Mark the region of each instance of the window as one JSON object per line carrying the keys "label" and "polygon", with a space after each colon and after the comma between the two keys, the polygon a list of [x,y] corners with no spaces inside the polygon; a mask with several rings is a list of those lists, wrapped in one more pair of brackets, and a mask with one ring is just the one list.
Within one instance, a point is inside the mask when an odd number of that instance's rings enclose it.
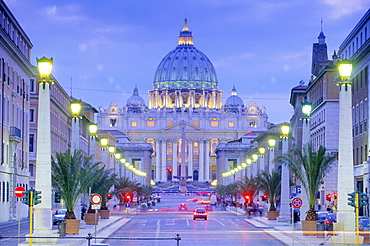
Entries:
{"label": "window", "polygon": [[116,126],[117,122],[117,119],[113,118],[114,119],[110,119],[110,127],[116,127],[117,125]]}
{"label": "window", "polygon": [[232,128],[234,127],[234,122],[228,122],[228,126]]}
{"label": "window", "polygon": [[137,127],[137,122],[136,121],[132,121],[131,123],[131,127]]}
{"label": "window", "polygon": [[30,134],[29,137],[29,152],[34,152],[34,134]]}
{"label": "window", "polygon": [[168,142],[167,145],[167,155],[172,155],[173,146],[171,142]]}
{"label": "window", "polygon": [[218,127],[218,121],[212,121],[211,123],[211,127]]}
{"label": "window", "polygon": [[198,126],[199,126],[199,122],[198,121],[194,121],[193,124],[193,125]]}
{"label": "window", "polygon": [[36,122],[33,120],[35,119],[34,115],[35,111],[35,109],[30,109],[30,122],[32,123]]}
{"label": "window", "polygon": [[154,127],[154,121],[147,121],[147,126],[150,127]]}
{"label": "window", "polygon": [[167,124],[167,126],[171,126],[172,125],[172,121],[168,121]]}
{"label": "window", "polygon": [[194,148],[193,146],[194,155],[198,155],[199,153],[199,149],[198,142],[194,142]]}
{"label": "window", "polygon": [[256,127],[256,123],[254,119],[251,119],[249,122],[249,126],[252,127]]}

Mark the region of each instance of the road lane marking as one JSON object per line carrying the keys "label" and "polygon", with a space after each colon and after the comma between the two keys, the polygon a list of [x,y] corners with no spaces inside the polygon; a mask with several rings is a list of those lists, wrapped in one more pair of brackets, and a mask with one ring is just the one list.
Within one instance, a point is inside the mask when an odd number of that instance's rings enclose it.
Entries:
{"label": "road lane marking", "polygon": [[189,225],[189,220],[187,218],[186,220],[188,227],[190,224]]}
{"label": "road lane marking", "polygon": [[225,224],[221,223],[219,220],[215,219],[213,219],[222,225],[223,226],[225,226]]}

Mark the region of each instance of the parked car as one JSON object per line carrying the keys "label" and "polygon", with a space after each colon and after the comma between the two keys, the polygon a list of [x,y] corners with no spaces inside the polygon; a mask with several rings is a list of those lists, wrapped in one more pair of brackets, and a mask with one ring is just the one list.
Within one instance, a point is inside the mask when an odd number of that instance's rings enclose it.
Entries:
{"label": "parked car", "polygon": [[369,217],[365,216],[363,216],[359,218],[359,231],[369,231]]}
{"label": "parked car", "polygon": [[53,224],[55,225],[59,223],[60,221],[64,221],[65,220],[64,218],[67,211],[67,209],[58,209],[53,215]]}
{"label": "parked car", "polygon": [[188,209],[188,205],[184,204],[186,203],[181,203],[178,207],[180,212],[181,211],[187,211]]}
{"label": "parked car", "polygon": [[318,218],[317,222],[320,223],[324,223],[328,216],[329,212],[317,212]]}
{"label": "parked car", "polygon": [[207,211],[213,211],[213,207],[211,205],[207,205],[203,207],[205,208],[204,209]]}
{"label": "parked car", "polygon": [[202,219],[207,220],[208,213],[207,212],[204,208],[195,208],[194,212],[193,213],[193,220],[195,220],[197,218],[204,218]]}

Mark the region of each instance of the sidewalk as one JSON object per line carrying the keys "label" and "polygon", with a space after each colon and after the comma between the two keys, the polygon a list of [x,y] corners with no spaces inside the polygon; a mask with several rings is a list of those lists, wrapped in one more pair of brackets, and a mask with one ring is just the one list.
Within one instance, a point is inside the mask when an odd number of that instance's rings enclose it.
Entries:
{"label": "sidewalk", "polygon": [[[244,216],[245,218],[244,220],[255,227],[260,229],[269,234],[286,245],[302,246],[306,246],[323,245],[328,246],[332,245],[330,237],[319,238],[316,236],[303,236],[302,229],[293,229],[291,223],[283,222],[279,222],[276,220],[269,220],[264,216],[258,217],[260,216],[252,216],[247,218],[243,209],[238,208],[236,211],[234,207],[226,209],[231,213],[237,214],[239,216]],[[370,245],[369,243],[365,243],[362,245]]]}

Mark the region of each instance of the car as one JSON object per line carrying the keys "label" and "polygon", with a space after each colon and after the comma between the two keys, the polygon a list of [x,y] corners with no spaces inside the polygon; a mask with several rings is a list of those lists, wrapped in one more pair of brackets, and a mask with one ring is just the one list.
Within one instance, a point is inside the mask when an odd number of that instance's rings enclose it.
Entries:
{"label": "car", "polygon": [[55,225],[59,223],[60,221],[64,221],[65,220],[64,218],[66,214],[67,210],[68,209],[58,209],[53,215],[53,224]]}
{"label": "car", "polygon": [[324,222],[324,228],[326,231],[333,230],[333,223],[336,223],[337,221],[336,214],[334,213],[329,213],[327,216],[327,217]]}
{"label": "car", "polygon": [[207,205],[203,207],[205,208],[204,209],[207,211],[213,211],[213,207],[211,205]]}
{"label": "car", "polygon": [[193,213],[193,220],[198,219],[196,218],[201,218],[205,220],[207,220],[208,214],[206,210],[204,209],[206,208],[195,208],[195,209]]}
{"label": "car", "polygon": [[181,203],[178,207],[180,212],[181,211],[187,211],[188,209],[188,205],[184,204],[186,203]]}
{"label": "car", "polygon": [[317,222],[320,223],[324,223],[328,216],[329,212],[317,212],[318,218]]}
{"label": "car", "polygon": [[369,218],[367,216],[363,216],[359,218],[359,231],[369,231]]}

